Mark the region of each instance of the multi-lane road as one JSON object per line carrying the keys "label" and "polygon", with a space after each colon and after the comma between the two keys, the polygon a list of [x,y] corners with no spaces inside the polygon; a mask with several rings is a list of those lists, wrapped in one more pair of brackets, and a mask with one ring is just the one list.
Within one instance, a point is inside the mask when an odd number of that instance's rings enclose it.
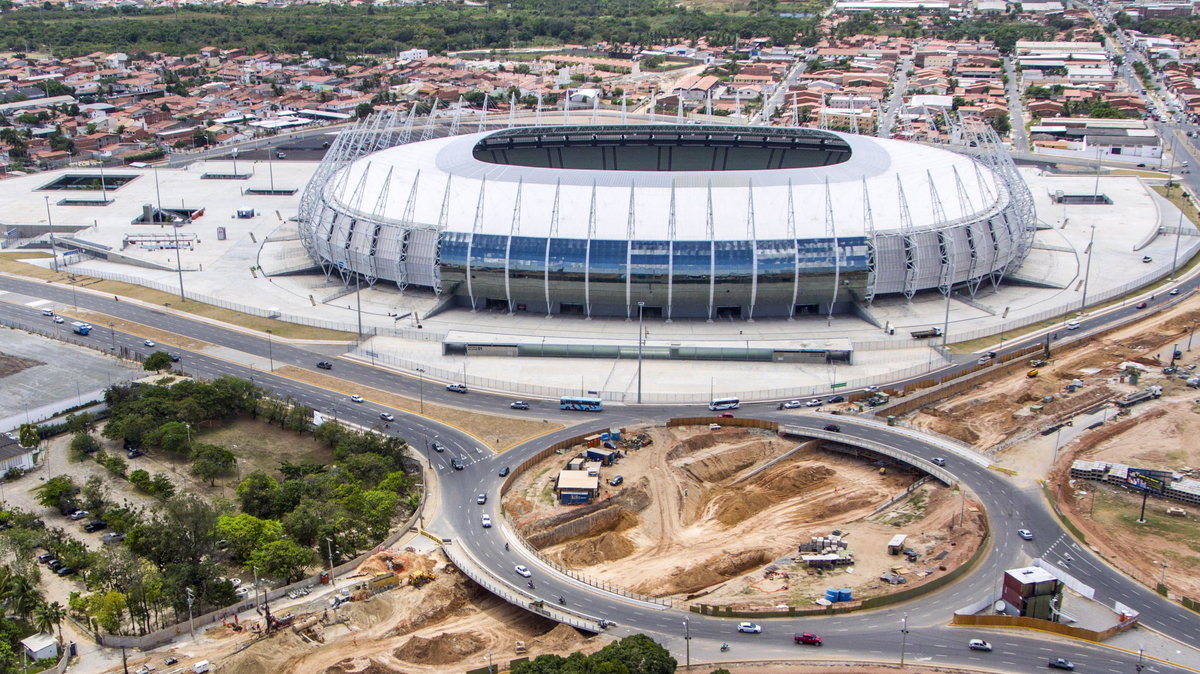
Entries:
{"label": "multi-lane road", "polygon": [[[975,493],[986,508],[992,528],[991,549],[975,570],[959,581],[929,595],[892,608],[830,617],[764,621],[764,634],[738,634],[735,620],[714,618],[618,596],[557,573],[511,543],[512,529],[499,520],[499,468],[516,464],[556,439],[581,432],[571,427],[497,455],[468,434],[419,415],[390,409],[370,400],[354,404],[348,397],[358,386],[393,391],[413,398],[495,413],[505,411],[512,397],[475,392],[465,396],[446,392],[442,385],[349,360],[336,360],[331,374],[346,384],[343,390],[331,391],[274,374],[268,370],[288,365],[312,370],[327,354],[139,303],[8,277],[0,277],[0,317],[34,326],[50,320],[41,315],[42,299],[69,315],[73,305],[221,347],[198,352],[181,351],[183,370],[207,378],[228,374],[249,378],[281,395],[363,427],[379,425],[382,411],[396,414],[384,432],[401,435],[429,459],[437,485],[425,527],[453,540],[493,577],[519,591],[555,605],[561,596],[571,611],[616,622],[615,633],[644,632],[670,645],[678,657],[689,651],[698,660],[810,657],[947,663],[1016,671],[1042,669],[1051,657],[1069,657],[1084,671],[1131,672],[1138,654],[1079,642],[1052,640],[1021,631],[990,630],[984,635],[997,649],[989,654],[967,650],[966,643],[977,631],[947,627],[952,611],[993,595],[1000,572],[1037,556],[1059,565],[1097,590],[1098,601],[1117,601],[1140,612],[1142,624],[1186,644],[1200,642],[1200,623],[1191,612],[1123,576],[1066,535],[1037,492],[1016,488],[1004,474],[989,470],[967,452],[952,453],[943,441],[864,420],[840,421],[845,442],[881,442],[917,458],[947,457],[946,469]],[[682,411],[670,406],[617,407],[584,422],[597,427],[659,421]],[[828,418],[802,412],[780,411],[765,403],[744,406],[738,415],[772,419],[795,426],[819,429]],[[141,344],[146,335],[125,334],[99,322],[89,339],[131,353],[150,351]],[[555,401],[531,401],[537,417],[579,422],[581,413],[560,412]],[[815,631],[826,637],[823,648],[792,645],[791,634],[798,631]],[[1130,307],[1089,319],[1083,330],[1138,310]],[[531,568],[533,589],[512,568],[519,563]],[[490,513],[499,525],[486,530],[479,524],[482,513]],[[1146,660],[1148,671],[1171,671],[1172,665]],[[1017,527],[1035,531],[1032,542],[1016,537]],[[430,452],[426,445],[434,439],[448,449],[443,453]],[[732,654],[717,653],[720,642],[732,643]],[[453,456],[464,460],[463,471],[450,467]],[[487,493],[488,503],[480,507],[475,498]],[[685,619],[691,643],[684,645]],[[1175,299],[1164,294],[1157,301]]]}

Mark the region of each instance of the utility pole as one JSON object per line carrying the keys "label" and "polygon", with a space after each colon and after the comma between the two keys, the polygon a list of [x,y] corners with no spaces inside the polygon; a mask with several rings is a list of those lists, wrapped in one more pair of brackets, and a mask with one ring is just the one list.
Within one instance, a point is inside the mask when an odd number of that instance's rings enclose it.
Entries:
{"label": "utility pole", "polygon": [[192,639],[195,640],[193,616],[194,591],[192,587],[185,588],[187,596],[187,601],[189,613],[189,631]]}
{"label": "utility pole", "polygon": [[1086,300],[1088,288],[1088,284],[1090,279],[1090,267],[1092,262],[1095,225],[1092,225],[1090,238],[1086,253],[1088,257],[1085,270],[1085,275],[1083,289],[1083,295],[1080,309],[1081,313],[1086,307]]}
{"label": "utility pole", "polygon": [[643,335],[643,313],[644,301],[637,301],[639,322],[638,327],[638,356],[637,379],[637,403],[642,403],[642,357]]}
{"label": "utility pole", "polygon": [[903,668],[905,663],[905,656],[907,636],[909,632],[907,628],[907,612],[903,616],[901,633],[902,635],[902,642],[900,658],[900,667]]}
{"label": "utility pole", "polygon": [[268,329],[266,331],[268,338],[269,354],[270,366],[270,370],[272,373],[274,368],[273,361],[273,349],[272,330]]}
{"label": "utility pole", "polygon": [[686,669],[690,672],[690,625],[689,620],[685,619],[683,623],[685,630],[685,657]]}

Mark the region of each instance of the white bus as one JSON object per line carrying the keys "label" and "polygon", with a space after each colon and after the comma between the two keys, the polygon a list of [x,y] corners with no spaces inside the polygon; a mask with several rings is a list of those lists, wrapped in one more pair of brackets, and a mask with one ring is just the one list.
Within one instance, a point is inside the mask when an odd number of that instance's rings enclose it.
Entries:
{"label": "white bus", "polygon": [[713,411],[735,409],[740,406],[740,399],[735,397],[728,398],[718,398],[711,401],[708,408]]}

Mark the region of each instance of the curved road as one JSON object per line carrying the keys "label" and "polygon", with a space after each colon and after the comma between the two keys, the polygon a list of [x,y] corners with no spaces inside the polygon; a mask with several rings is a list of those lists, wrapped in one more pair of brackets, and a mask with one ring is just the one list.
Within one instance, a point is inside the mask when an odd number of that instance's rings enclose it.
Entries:
{"label": "curved road", "polygon": [[[912,432],[852,419],[839,420],[846,443],[860,439],[884,443],[922,459],[947,455],[947,469],[976,493],[989,513],[993,530],[990,552],[968,576],[937,592],[893,608],[829,617],[765,621],[765,634],[738,634],[735,620],[712,618],[647,604],[600,591],[554,572],[520,553],[516,544],[504,550],[505,525],[485,530],[478,524],[481,512],[493,513],[500,484],[499,468],[515,464],[559,438],[579,434],[580,427],[564,429],[496,456],[466,433],[419,416],[400,413],[387,431],[405,437],[429,458],[437,477],[440,500],[429,527],[462,548],[500,580],[552,603],[562,594],[570,610],[616,622],[616,633],[644,632],[669,645],[682,663],[689,649],[697,660],[815,657],[898,661],[903,641],[905,661],[971,665],[1011,671],[1042,670],[1050,657],[1068,657],[1084,671],[1131,672],[1138,655],[1075,641],[1048,641],[1021,630],[989,630],[985,637],[997,648],[992,654],[966,650],[965,643],[973,631],[946,627],[952,611],[993,593],[1000,572],[1035,556],[1069,565],[1069,572],[1097,589],[1097,599],[1108,603],[1115,600],[1141,612],[1141,623],[1186,644],[1200,642],[1200,623],[1192,613],[1120,574],[1074,542],[1047,509],[1040,494],[1015,489],[1004,476],[947,451],[945,444]],[[115,302],[109,297],[0,275],[0,317],[44,328],[53,325],[31,304],[44,297],[69,316],[74,305],[218,345],[238,354],[240,361],[183,351],[183,369],[206,378],[228,374],[244,377],[304,404],[362,426],[376,425],[385,408],[371,402],[352,404],[346,396],[264,372],[267,362],[310,368],[324,356],[317,352],[130,301]],[[332,373],[346,381],[491,413],[506,406],[511,397],[477,393],[465,396],[445,392],[441,385],[354,362],[337,360]],[[665,406],[610,408],[599,417],[559,411],[553,401],[533,401],[530,414],[595,428],[655,421],[698,410]],[[819,429],[829,418],[802,413],[776,411],[771,404],[744,405],[742,415],[776,420],[790,425]],[[144,336],[128,335],[99,324],[89,338],[131,353],[151,351],[140,344]],[[794,631],[815,631],[826,637],[823,649],[792,645],[790,637]],[[531,568],[537,588],[530,591],[512,569],[518,562]],[[444,454],[425,451],[423,444],[434,439],[449,448]],[[1115,320],[1135,309],[1126,307],[1089,321]],[[1144,670],[1165,672],[1177,668],[1147,659]],[[1034,541],[1023,541],[1013,533],[1020,526],[1035,531]],[[464,458],[465,470],[455,472],[448,463],[452,455]],[[489,504],[481,507],[474,502],[476,493],[489,493]],[[723,641],[734,645],[731,654],[721,654],[716,648]],[[690,649],[684,643],[684,620],[691,638]],[[906,613],[908,634],[900,634]]]}

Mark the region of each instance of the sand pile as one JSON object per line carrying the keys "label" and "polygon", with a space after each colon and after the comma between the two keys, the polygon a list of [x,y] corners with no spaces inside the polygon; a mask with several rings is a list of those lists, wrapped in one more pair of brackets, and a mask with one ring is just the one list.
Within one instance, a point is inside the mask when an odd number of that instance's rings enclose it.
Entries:
{"label": "sand pile", "polygon": [[664,582],[644,583],[638,590],[654,596],[667,596],[677,594],[694,592],[726,581],[754,568],[767,564],[773,558],[770,550],[764,547],[713,556],[687,568],[677,567]]}
{"label": "sand pile", "polygon": [[553,555],[560,563],[572,568],[586,567],[623,558],[631,554],[636,548],[635,544],[623,534],[611,531],[573,544]]}
{"label": "sand pile", "polygon": [[475,595],[483,591],[476,584],[459,582],[459,577],[452,575],[442,575],[407,598],[412,604],[408,617],[398,623],[386,636],[398,636],[413,632],[427,624],[441,621],[466,609]]}
{"label": "sand pile", "polygon": [[712,501],[712,516],[726,526],[733,526],[751,517],[780,504],[784,500],[794,497],[836,475],[835,471],[827,466],[802,463],[776,466],[740,485],[736,489],[715,496]]}
{"label": "sand pile", "polygon": [[490,646],[490,642],[477,635],[468,633],[444,633],[431,638],[414,636],[392,654],[398,659],[416,664],[433,665],[444,665],[458,662]]}
{"label": "sand pile", "polygon": [[763,457],[770,455],[773,451],[770,444],[761,438],[721,452],[706,453],[702,456],[685,457],[673,463],[696,482],[713,484],[721,482],[761,463]]}
{"label": "sand pile", "polygon": [[541,636],[531,640],[531,645],[534,650],[542,650],[550,652],[564,653],[576,650],[583,644],[589,641],[573,628],[563,623],[555,623],[555,627]]}
{"label": "sand pile", "polygon": [[567,542],[630,528],[637,525],[638,519],[636,514],[618,505],[612,505],[612,500],[601,501],[596,504],[609,506],[584,513],[580,516],[567,521],[560,522],[537,533],[528,535],[527,539],[535,548],[542,549]]}

